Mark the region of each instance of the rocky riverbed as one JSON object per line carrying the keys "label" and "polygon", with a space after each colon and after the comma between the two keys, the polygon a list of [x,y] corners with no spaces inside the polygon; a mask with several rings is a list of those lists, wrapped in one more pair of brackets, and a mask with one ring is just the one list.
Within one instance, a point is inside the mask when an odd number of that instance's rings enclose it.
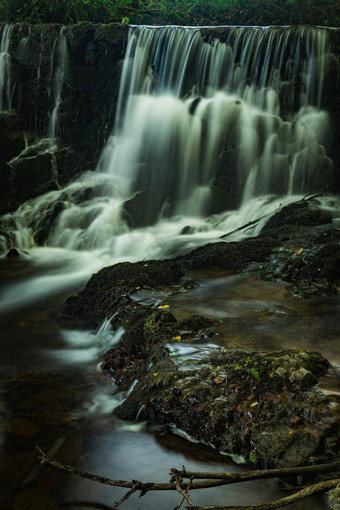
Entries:
{"label": "rocky riverbed", "polygon": [[[112,373],[118,385],[127,392],[125,400],[117,410],[120,417],[131,419],[137,418],[173,425],[199,441],[207,443],[226,453],[241,456],[253,463],[266,466],[289,466],[330,461],[339,456],[339,398],[334,394],[326,395],[317,388],[318,379],[328,371],[330,364],[320,353],[304,349],[265,350],[242,350],[226,345],[211,346],[208,341],[215,336],[219,321],[206,315],[188,314],[184,319],[171,312],[168,305],[136,298],[136,294],[146,291],[155,294],[166,287],[173,294],[186,292],[197,284],[191,277],[192,271],[213,268],[225,273],[239,273],[273,281],[284,281],[290,284],[289,291],[303,300],[312,300],[323,294],[335,294],[339,281],[339,230],[332,225],[331,215],[314,207],[312,201],[303,200],[281,210],[271,219],[258,237],[230,243],[223,241],[206,245],[187,254],[169,260],[119,264],[105,268],[91,278],[83,291],[67,300],[66,311],[98,324],[108,318],[113,328],[124,327],[123,339],[104,356],[103,369]],[[184,343],[192,347],[184,357],[178,347]]]}

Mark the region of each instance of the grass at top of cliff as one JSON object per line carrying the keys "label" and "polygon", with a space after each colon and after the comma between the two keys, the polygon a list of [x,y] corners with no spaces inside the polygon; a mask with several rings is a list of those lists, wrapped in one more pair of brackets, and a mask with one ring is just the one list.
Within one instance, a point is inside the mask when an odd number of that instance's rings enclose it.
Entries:
{"label": "grass at top of cliff", "polygon": [[143,24],[215,25],[219,24],[228,25],[273,25],[300,24],[340,26],[340,3],[336,0],[51,0],[3,0],[0,6],[0,20],[8,22],[16,22],[25,21],[33,23],[77,23],[86,21],[94,23],[106,23],[115,22]]}

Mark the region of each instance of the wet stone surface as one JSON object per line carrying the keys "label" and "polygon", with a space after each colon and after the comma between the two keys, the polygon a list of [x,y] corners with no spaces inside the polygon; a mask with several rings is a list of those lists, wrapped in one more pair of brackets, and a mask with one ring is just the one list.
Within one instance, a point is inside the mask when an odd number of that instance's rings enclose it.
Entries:
{"label": "wet stone surface", "polygon": [[[339,255],[338,232],[329,225],[314,227],[315,215],[311,226],[306,224],[306,216],[312,208],[307,201],[299,207],[287,207],[278,214],[278,224],[255,238],[236,243],[217,243],[203,246],[184,256],[164,261],[145,261],[134,264],[125,263],[106,268],[94,275],[80,294],[67,300],[66,309],[69,313],[88,316],[96,323],[111,317],[112,328],[123,327],[125,331],[120,342],[105,355],[103,369],[109,371],[123,390],[130,389],[124,402],[117,410],[120,417],[126,419],[141,419],[173,425],[200,441],[207,443],[224,452],[240,455],[252,462],[262,466],[289,466],[330,461],[339,455],[339,398],[335,395],[326,396],[316,386],[318,379],[326,374],[330,364],[320,353],[303,349],[275,350],[263,351],[256,349],[237,350],[236,346],[221,345],[221,331],[218,345],[212,340],[219,327],[217,318],[190,314],[174,314],[168,305],[157,306],[160,300],[147,298],[148,291],[156,296],[165,288],[172,288],[173,293],[186,292],[184,282],[189,280],[192,271],[213,269],[225,274],[237,271],[245,275],[256,275],[268,280],[284,280],[292,284],[291,290],[302,299],[334,293],[339,283],[338,263]],[[324,224],[324,215],[317,222]],[[180,344],[182,351],[175,347]]]}

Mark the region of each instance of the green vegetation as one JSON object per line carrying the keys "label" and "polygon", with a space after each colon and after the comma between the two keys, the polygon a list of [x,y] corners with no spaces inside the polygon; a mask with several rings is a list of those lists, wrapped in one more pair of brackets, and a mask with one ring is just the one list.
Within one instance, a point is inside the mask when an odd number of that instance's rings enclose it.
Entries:
{"label": "green vegetation", "polygon": [[256,453],[257,452],[251,451],[249,455],[249,459],[251,463],[256,463],[258,459]]}
{"label": "green vegetation", "polygon": [[156,321],[156,317],[155,313],[151,313],[151,314],[147,316],[144,322],[144,328],[143,326],[144,334],[146,334],[146,335],[154,331],[157,327]]}
{"label": "green vegetation", "polygon": [[81,21],[89,21],[95,23],[119,22],[128,23],[202,25],[226,24],[255,25],[306,24],[340,26],[340,2],[336,0],[0,0],[0,20],[8,22],[26,21],[33,23],[48,22],[71,23],[77,23]]}
{"label": "green vegetation", "polygon": [[[235,365],[234,368],[236,370],[240,370],[245,371],[251,375],[257,380],[259,381],[261,380],[259,372],[256,367],[257,363],[257,361],[253,361],[251,357],[249,356],[248,356],[243,365]],[[252,364],[255,366],[250,366],[248,365]]]}

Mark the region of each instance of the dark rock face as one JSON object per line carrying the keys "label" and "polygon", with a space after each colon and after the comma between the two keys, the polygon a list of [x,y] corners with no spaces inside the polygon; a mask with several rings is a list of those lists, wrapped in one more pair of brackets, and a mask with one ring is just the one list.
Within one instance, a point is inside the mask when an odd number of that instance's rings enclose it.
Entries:
{"label": "dark rock face", "polygon": [[0,161],[4,163],[9,161],[20,153],[25,148],[25,139],[24,137],[22,121],[19,115],[15,111],[0,112],[0,134],[1,144]]}
{"label": "dark rock face", "polygon": [[[0,208],[0,214],[13,211],[25,201],[38,196],[49,191],[59,189],[77,175],[85,167],[86,163],[84,156],[70,147],[58,146],[55,142],[52,146],[47,140],[35,140],[31,136],[31,144],[30,148],[24,150],[24,146],[17,146],[16,149],[20,148],[20,152],[16,153],[14,158],[14,145],[12,154],[13,158],[7,161],[0,161],[0,181],[1,185]],[[16,139],[16,132],[14,127],[13,139]],[[11,131],[8,131],[8,138],[12,139],[11,136]],[[23,131],[20,136],[23,138]],[[4,144],[6,148],[10,147]]]}
{"label": "dark rock face", "polygon": [[[64,32],[67,43],[69,58],[68,71],[65,77],[61,95],[61,103],[59,107],[60,117],[58,134],[65,143],[81,149],[86,152],[89,161],[97,161],[100,152],[112,128],[118,96],[121,68],[127,36],[127,26],[118,24],[104,25],[93,25],[89,23],[66,26]],[[11,79],[18,84],[14,89],[12,107],[19,112],[23,119],[25,127],[38,134],[46,134],[49,120],[53,108],[52,79],[51,68],[53,51],[56,59],[54,46],[61,29],[61,25],[29,25],[22,23],[13,28],[10,47],[11,61]],[[0,32],[4,25],[0,23]]]}
{"label": "dark rock face", "polygon": [[52,168],[52,154],[36,154],[31,156],[20,158],[12,165],[13,171],[13,189],[18,205],[28,199],[41,194],[47,191],[51,191],[57,187],[56,183],[53,179]]}
{"label": "dark rock face", "polygon": [[[68,49],[68,64],[63,83],[59,108],[59,121],[56,135],[59,137],[58,147],[48,152],[44,146],[25,154],[9,165],[9,161],[19,156],[25,147],[25,137],[31,143],[36,143],[37,136],[43,137],[47,135],[49,123],[55,103],[53,84],[58,64],[57,43],[62,26],[53,24],[45,25],[30,25],[24,23],[13,26],[9,51],[11,56],[10,69],[11,80],[13,84],[12,111],[0,113],[0,136],[1,140],[0,171],[1,194],[0,199],[0,214],[12,211],[25,201],[48,191],[62,187],[82,171],[95,168],[101,151],[112,129],[118,97],[121,69],[127,37],[127,26],[118,24],[106,25],[94,25],[87,23],[64,27],[64,33]],[[0,23],[0,36],[5,25]]]}

